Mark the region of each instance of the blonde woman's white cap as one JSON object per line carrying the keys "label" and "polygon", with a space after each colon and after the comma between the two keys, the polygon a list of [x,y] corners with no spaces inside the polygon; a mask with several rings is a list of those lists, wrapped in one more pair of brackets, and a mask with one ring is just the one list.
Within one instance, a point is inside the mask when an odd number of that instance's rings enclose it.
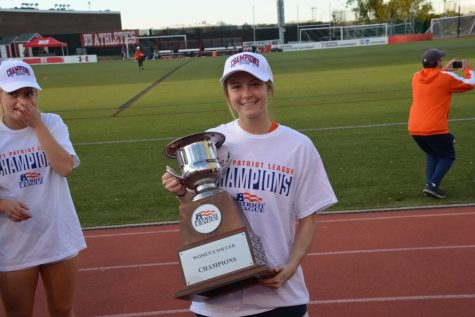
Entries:
{"label": "blonde woman's white cap", "polygon": [[0,67],[0,87],[3,91],[10,92],[23,88],[28,87],[37,89],[41,91],[41,88],[37,82],[35,75],[31,66],[23,61],[12,59],[8,59],[1,62]]}
{"label": "blonde woman's white cap", "polygon": [[242,52],[231,56],[226,60],[222,77],[221,76],[220,82],[223,86],[227,78],[233,74],[237,72],[246,72],[263,81],[266,82],[270,81],[273,82],[273,76],[272,71],[267,61],[263,55],[250,52]]}

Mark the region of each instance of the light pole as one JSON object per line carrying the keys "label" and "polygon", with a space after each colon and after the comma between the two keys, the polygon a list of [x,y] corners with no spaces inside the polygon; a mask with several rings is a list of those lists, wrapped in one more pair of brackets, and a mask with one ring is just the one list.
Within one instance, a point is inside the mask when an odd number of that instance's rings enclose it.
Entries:
{"label": "light pole", "polygon": [[461,19],[461,12],[460,3],[458,6],[458,11],[457,28],[457,38],[461,37],[460,36]]}
{"label": "light pole", "polygon": [[253,41],[255,44],[256,40],[256,32],[255,28],[256,30],[255,25],[255,8],[253,5]]}
{"label": "light pole", "polygon": [[285,29],[285,23],[284,4],[284,0],[277,0],[278,19],[279,37],[280,44],[285,44],[285,35],[284,37]]}
{"label": "light pole", "polygon": [[299,33],[299,7],[297,4],[297,41],[300,42]]}

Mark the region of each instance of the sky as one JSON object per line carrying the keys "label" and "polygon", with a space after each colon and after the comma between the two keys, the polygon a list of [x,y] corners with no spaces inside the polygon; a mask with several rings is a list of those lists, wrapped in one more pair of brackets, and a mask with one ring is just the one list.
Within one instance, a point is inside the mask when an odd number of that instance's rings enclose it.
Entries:
{"label": "sky", "polygon": [[[69,8],[77,11],[102,10],[121,11],[122,29],[144,29],[209,24],[215,25],[220,22],[239,25],[246,24],[277,24],[277,0],[241,0],[237,1],[229,0],[146,0],[139,1],[129,0],[56,0],[37,0],[31,1],[25,0],[21,1],[15,0],[0,0],[0,7],[5,8],[19,7],[24,3],[38,3],[38,8],[44,10],[54,8],[56,4],[70,5]],[[330,21],[330,10],[350,10],[345,8],[346,0],[284,0],[285,22],[322,21]]]}
{"label": "sky", "polygon": [[[14,0],[0,0],[0,8],[6,8],[21,7],[22,3],[37,3],[39,9],[44,10],[54,8],[55,4],[68,5],[70,9],[78,11],[99,10],[121,11],[122,29],[157,29],[169,27],[192,26],[211,24],[215,25],[221,22],[228,24],[240,25],[245,24],[277,24],[277,0],[166,0],[145,0],[141,1],[127,0],[36,0],[31,2]],[[330,21],[330,12],[334,10],[345,11],[352,11],[346,5],[346,0],[284,0],[285,23],[295,22]],[[441,1],[433,0],[434,9],[439,9]],[[467,1],[465,0],[451,0],[455,1]]]}

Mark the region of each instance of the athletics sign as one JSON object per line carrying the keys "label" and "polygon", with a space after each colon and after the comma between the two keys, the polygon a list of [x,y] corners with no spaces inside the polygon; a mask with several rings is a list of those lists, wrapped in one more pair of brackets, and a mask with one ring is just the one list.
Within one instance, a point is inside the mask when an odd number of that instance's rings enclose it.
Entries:
{"label": "athletics sign", "polygon": [[109,47],[120,46],[128,44],[138,44],[139,30],[121,30],[123,31],[107,32],[83,33],[81,35],[81,41],[82,47]]}

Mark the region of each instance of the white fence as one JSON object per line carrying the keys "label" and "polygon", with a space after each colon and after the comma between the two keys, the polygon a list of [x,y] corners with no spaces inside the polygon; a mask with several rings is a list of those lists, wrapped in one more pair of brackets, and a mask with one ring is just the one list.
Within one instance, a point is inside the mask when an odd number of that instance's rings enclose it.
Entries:
{"label": "white fence", "polygon": [[[35,65],[48,64],[74,64],[97,63],[97,55],[73,55],[71,56],[54,56],[36,57],[32,57],[14,58],[20,60],[21,60],[29,64]],[[0,62],[4,60],[6,59],[0,59]]]}

